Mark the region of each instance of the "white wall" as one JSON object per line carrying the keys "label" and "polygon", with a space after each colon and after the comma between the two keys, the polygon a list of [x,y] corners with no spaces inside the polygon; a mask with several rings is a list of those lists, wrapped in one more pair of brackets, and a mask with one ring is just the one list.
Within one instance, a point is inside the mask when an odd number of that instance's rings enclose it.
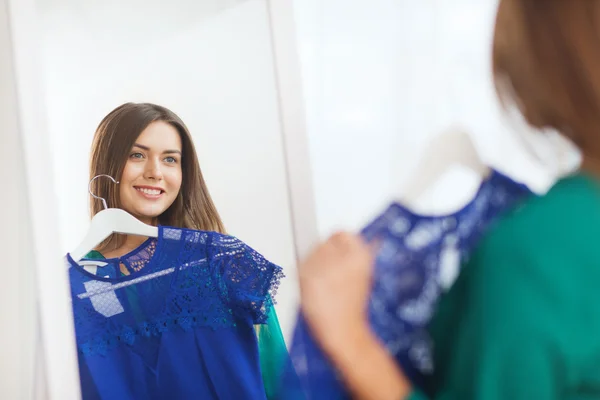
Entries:
{"label": "white wall", "polygon": [[168,6],[163,2],[149,2],[146,10],[137,0],[114,2],[55,2],[44,1],[42,12],[44,35],[44,64],[49,123],[56,176],[56,190],[60,198],[60,230],[63,253],[76,246],[88,227],[88,161],[90,144],[97,124],[112,109],[126,101],[149,101],[169,107],[181,116],[192,132],[205,178],[228,231],[243,240],[286,270],[288,277],[279,292],[278,312],[285,335],[290,331],[296,292],[295,256],[283,152],[271,41],[266,0],[211,2],[172,1]]}
{"label": "white wall", "polygon": [[[414,167],[426,147],[436,136],[452,126],[464,127],[474,138],[483,159],[497,168],[542,190],[550,178],[549,172],[524,147],[518,137],[526,128],[521,125],[508,126],[499,109],[492,85],[490,56],[496,0],[399,0],[294,0],[307,104],[308,130],[320,236],[324,237],[337,228],[358,229],[400,193],[406,180],[417,172]],[[453,169],[424,203],[425,209],[437,212],[458,207],[467,198],[463,195],[477,186],[474,176]]]}

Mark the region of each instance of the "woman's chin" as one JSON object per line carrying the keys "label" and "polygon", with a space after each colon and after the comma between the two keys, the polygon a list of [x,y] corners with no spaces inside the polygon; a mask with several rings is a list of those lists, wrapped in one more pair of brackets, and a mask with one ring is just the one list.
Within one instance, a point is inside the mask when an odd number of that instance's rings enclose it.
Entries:
{"label": "woman's chin", "polygon": [[155,225],[158,218],[162,213],[162,212],[156,213],[158,212],[142,212],[144,213],[139,212],[137,213],[132,213],[135,217],[144,223],[151,225]]}

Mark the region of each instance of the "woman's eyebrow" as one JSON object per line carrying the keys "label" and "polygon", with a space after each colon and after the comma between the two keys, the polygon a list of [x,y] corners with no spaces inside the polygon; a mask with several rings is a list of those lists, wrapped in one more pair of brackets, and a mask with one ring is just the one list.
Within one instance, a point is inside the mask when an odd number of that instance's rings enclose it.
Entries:
{"label": "woman's eyebrow", "polygon": [[[161,153],[163,154],[177,154],[181,155],[183,153],[179,150],[166,150]],[[134,147],[137,147],[147,151],[150,151],[150,147],[146,146],[136,143],[135,142]]]}

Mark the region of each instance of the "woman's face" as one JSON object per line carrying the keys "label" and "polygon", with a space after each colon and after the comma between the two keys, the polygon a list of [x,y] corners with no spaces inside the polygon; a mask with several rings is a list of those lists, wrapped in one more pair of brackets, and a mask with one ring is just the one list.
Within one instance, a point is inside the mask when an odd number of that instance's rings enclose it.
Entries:
{"label": "woman's face", "polygon": [[119,186],[121,205],[123,209],[149,225],[173,204],[180,190],[182,182],[182,147],[181,138],[177,130],[171,125],[161,121],[152,123],[140,134],[130,152],[121,177]]}

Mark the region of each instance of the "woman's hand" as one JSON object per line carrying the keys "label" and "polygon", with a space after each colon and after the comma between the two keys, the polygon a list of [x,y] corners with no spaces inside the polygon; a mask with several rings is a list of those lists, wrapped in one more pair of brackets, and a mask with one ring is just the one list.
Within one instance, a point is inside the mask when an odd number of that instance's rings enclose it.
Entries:
{"label": "woman's hand", "polygon": [[367,303],[370,292],[375,255],[374,245],[367,244],[358,236],[347,233],[338,233],[319,246],[299,267],[302,311],[314,337],[341,374],[356,399],[403,399],[410,393],[411,387],[391,356],[372,333],[369,327],[367,315]]}
{"label": "woman's hand", "polygon": [[344,340],[353,340],[353,335],[365,333],[368,329],[367,316],[367,301],[370,294],[375,251],[373,247],[364,242],[360,236],[348,233],[337,233],[318,247],[313,252],[299,267],[299,277],[302,300],[301,304],[304,316],[315,338],[327,352],[334,352],[336,348],[345,346]]}

